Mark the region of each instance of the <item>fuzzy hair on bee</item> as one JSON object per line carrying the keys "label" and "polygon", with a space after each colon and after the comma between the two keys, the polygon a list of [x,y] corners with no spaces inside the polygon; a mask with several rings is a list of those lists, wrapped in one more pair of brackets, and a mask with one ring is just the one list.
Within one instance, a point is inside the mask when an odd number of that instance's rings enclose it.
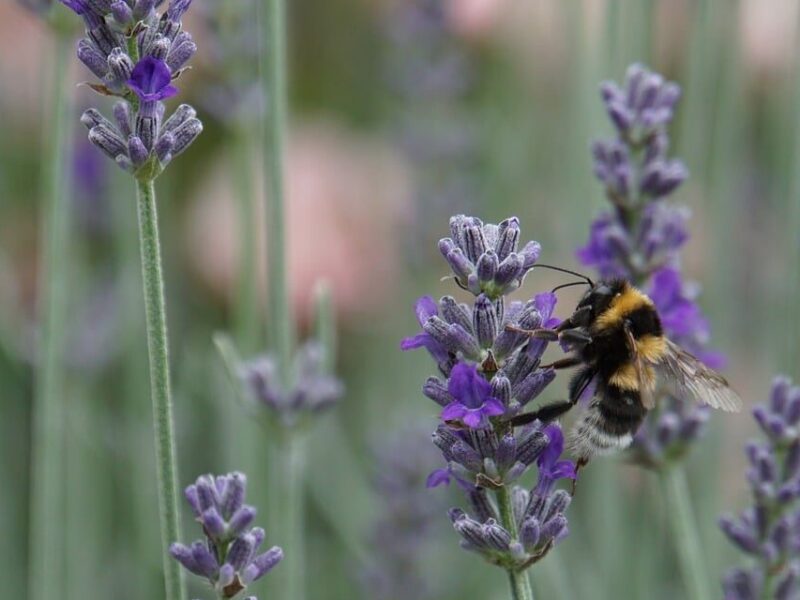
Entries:
{"label": "fuzzy hair on bee", "polygon": [[592,398],[569,436],[568,447],[583,464],[593,456],[612,452],[629,446],[649,410],[655,408],[655,398],[661,393],[728,411],[740,411],[741,401],[724,378],[665,336],[657,309],[650,297],[624,279],[594,282],[585,277],[590,288],[579,302],[573,314],[554,329],[525,332],[534,337],[565,341],[573,348],[571,355],[549,365],[557,369],[579,367],[570,382],[568,400],[547,405],[534,412],[516,416],[513,424],[523,424],[536,420],[549,421],[557,418],[575,406],[590,386],[595,385]]}

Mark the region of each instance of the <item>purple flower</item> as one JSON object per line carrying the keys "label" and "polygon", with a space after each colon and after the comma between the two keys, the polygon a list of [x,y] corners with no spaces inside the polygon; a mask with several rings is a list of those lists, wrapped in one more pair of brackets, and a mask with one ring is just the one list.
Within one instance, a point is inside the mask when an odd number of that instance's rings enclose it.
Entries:
{"label": "purple flower", "polygon": [[61,3],[70,9],[78,15],[83,16],[89,9],[88,5],[87,0],[59,0]]}
{"label": "purple flower", "polygon": [[[427,350],[438,364],[446,363],[449,359],[449,353],[440,342],[439,342],[428,333],[424,331],[413,336],[404,338],[401,343],[401,350],[406,351],[423,347]],[[423,296],[416,301],[415,306],[415,312],[417,320],[420,326],[424,327],[428,320],[439,314],[438,306],[431,296]]]}
{"label": "purple flower", "polygon": [[256,515],[255,507],[244,504],[246,478],[243,474],[236,472],[216,477],[210,475],[202,476],[185,489],[185,497],[203,531],[206,541],[197,540],[189,546],[177,542],[170,545],[169,553],[191,572],[206,579],[222,598],[232,598],[277,565],[284,558],[281,548],[274,546],[262,553],[258,553],[265,536],[264,530],[258,527],[250,527]]}
{"label": "purple flower", "polygon": [[577,475],[574,462],[567,460],[559,460],[563,452],[564,444],[564,437],[561,428],[555,424],[550,424],[543,430],[549,441],[546,447],[537,460],[537,464],[539,472],[536,490],[541,495],[548,495],[556,481],[563,478],[575,479]]}
{"label": "purple flower", "polygon": [[[202,125],[191,106],[182,105],[167,119],[162,101],[177,94],[178,89],[170,83],[172,78],[197,50],[191,36],[177,21],[190,4],[187,0],[171,0],[167,6],[168,14],[158,14],[155,10],[165,3],[152,0],[125,1],[120,0],[60,0],[83,18],[86,34],[78,43],[77,57],[100,81],[89,86],[102,95],[124,98],[114,105],[112,122],[93,108],[86,110],[80,120],[89,130],[88,140],[118,165],[141,180],[154,180],[171,160],[186,150],[202,131]],[[132,28],[134,39],[128,40],[125,33],[136,20],[146,25]],[[131,43],[136,45],[136,65],[128,49]],[[128,102],[134,93],[140,102]]]}
{"label": "purple flower", "polygon": [[577,250],[576,255],[579,261],[585,265],[595,267],[604,279],[610,279],[630,276],[629,269],[626,260],[631,251],[629,237],[624,228],[616,216],[611,213],[601,213],[591,224],[589,240],[586,245]]}
{"label": "purple flower", "polygon": [[[555,377],[553,368],[539,368],[546,343],[518,331],[557,326],[560,321],[553,316],[557,296],[542,292],[526,302],[508,301],[503,297],[520,287],[527,272],[534,268],[541,250],[537,242],[529,242],[519,251],[520,227],[515,217],[493,225],[463,214],[450,218],[451,237],[440,240],[439,249],[451,267],[456,285],[471,294],[471,305],[446,295],[437,303],[427,295],[416,302],[416,317],[423,331],[402,341],[401,349],[427,348],[445,378],[428,377],[422,393],[442,407],[441,420],[432,437],[447,465],[430,473],[426,482],[428,488],[449,484],[453,478],[471,503],[471,516],[459,508],[450,509],[451,519],[464,548],[475,551],[491,563],[513,571],[524,570],[544,556],[567,532],[567,522],[563,512],[570,501],[567,492],[552,489],[559,478],[575,476],[573,463],[559,460],[563,447],[563,436],[558,425],[549,426],[550,438],[539,421],[517,428],[511,419],[537,398]],[[539,484],[530,492],[515,484],[535,462],[539,464]],[[513,511],[498,513],[497,504],[509,502],[502,494],[514,496]],[[498,496],[494,503],[489,496],[494,491]]]}
{"label": "purple flower", "polygon": [[342,383],[324,370],[325,350],[320,343],[312,340],[303,344],[296,352],[292,366],[293,376],[289,385],[285,385],[274,356],[267,355],[256,358],[241,365],[241,375],[250,398],[254,401],[258,409],[266,411],[270,418],[275,418],[282,426],[291,428],[301,424],[313,416],[334,406],[341,398],[344,392]]}
{"label": "purple flower", "polygon": [[731,568],[722,581],[726,600],[745,600],[769,597],[785,599],[796,598],[800,592],[800,511],[797,504],[800,493],[800,387],[792,385],[790,379],[779,377],[774,381],[768,403],[757,406],[752,413],[766,439],[748,442],[745,449],[749,464],[745,477],[752,491],[753,503],[737,516],[727,515],[720,518],[719,525],[732,544],[749,556],[754,565],[746,568]]}
{"label": "purple flower", "polygon": [[[696,302],[696,288],[684,281],[680,269],[680,251],[688,239],[689,209],[666,200],[688,177],[688,169],[679,161],[668,157],[669,143],[668,131],[680,93],[679,86],[637,64],[629,67],[623,87],[608,81],[601,86],[601,95],[608,114],[617,131],[617,138],[595,142],[592,147],[595,174],[604,187],[613,210],[601,213],[592,223],[588,242],[576,252],[581,263],[597,268],[602,279],[623,278],[648,291],[659,312],[665,332],[670,338],[713,368],[719,368],[724,361],[720,355],[706,349],[710,331],[709,325]],[[684,456],[691,443],[703,433],[708,416],[708,409],[697,405],[684,406],[681,399],[665,399],[648,416],[635,439],[633,451],[641,464],[658,467]]]}
{"label": "purple flower", "polygon": [[127,83],[138,96],[142,102],[152,102],[166,99],[178,94],[178,89],[171,84],[171,71],[165,62],[147,55],[136,64]]}
{"label": "purple flower", "polygon": [[447,405],[442,412],[441,417],[444,421],[460,421],[472,428],[482,428],[488,426],[490,417],[502,415],[505,410],[503,404],[491,395],[492,385],[477,372],[477,368],[460,362],[452,370],[449,381],[448,390],[454,401]]}

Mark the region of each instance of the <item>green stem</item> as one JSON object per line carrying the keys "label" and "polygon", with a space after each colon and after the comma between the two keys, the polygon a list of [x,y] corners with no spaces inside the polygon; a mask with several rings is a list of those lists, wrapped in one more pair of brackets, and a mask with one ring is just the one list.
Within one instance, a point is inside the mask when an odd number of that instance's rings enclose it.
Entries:
{"label": "green stem", "polygon": [[288,600],[302,600],[305,596],[304,575],[307,571],[305,562],[304,535],[305,497],[303,491],[305,467],[306,441],[301,431],[282,431],[280,436],[280,446],[277,451],[273,451],[273,457],[276,462],[273,473],[281,478],[269,488],[281,498],[276,498],[280,504],[277,508],[276,514],[272,515],[276,530],[276,543],[282,546],[285,556],[281,571],[276,571],[282,592],[275,595]]}
{"label": "green stem", "polygon": [[41,306],[41,353],[36,374],[31,455],[31,506],[29,572],[29,597],[33,600],[47,600],[61,596],[63,585],[64,542],[63,538],[64,478],[64,461],[63,397],[65,376],[62,355],[64,349],[68,255],[70,219],[67,204],[67,186],[64,180],[68,118],[68,99],[65,80],[71,58],[71,37],[68,30],[54,27],[55,32],[50,75],[50,102],[47,108],[50,118],[46,119],[48,138],[44,146],[43,200],[44,204],[42,246],[43,265],[40,274]]}
{"label": "green stem", "polygon": [[258,311],[258,289],[256,273],[256,215],[252,181],[251,157],[253,148],[250,135],[243,126],[236,128],[235,134],[233,158],[233,172],[239,212],[239,255],[238,292],[236,302],[234,319],[238,344],[242,351],[249,354],[255,351],[261,339]]}
{"label": "green stem", "polygon": [[[507,488],[503,486],[496,491],[496,497],[499,510],[501,523],[506,530],[511,534],[512,538],[516,538],[518,533],[513,511],[511,496]],[[508,574],[512,600],[533,600],[533,594],[528,576],[525,570],[520,571],[509,569]]]}
{"label": "green stem", "polygon": [[685,471],[681,465],[670,465],[658,471],[666,503],[670,507],[667,513],[677,552],[681,573],[687,589],[687,598],[694,600],[708,600],[713,597],[709,588],[704,556],[698,534],[698,525],[691,504]]}
{"label": "green stem", "polygon": [[266,128],[264,139],[264,157],[266,161],[264,172],[268,179],[268,190],[266,220],[268,270],[267,274],[269,318],[269,334],[272,346],[276,351],[283,372],[288,375],[293,342],[293,335],[285,257],[284,174],[284,161],[288,104],[286,56],[286,9],[285,0],[266,0],[266,10],[260,11],[263,21],[263,38],[266,42],[266,55],[261,73],[265,96],[269,99]]}
{"label": "green stem", "polygon": [[336,334],[334,309],[331,296],[330,288],[325,281],[318,281],[315,287],[315,336],[317,340],[322,346],[324,350],[324,369],[326,373],[331,373],[334,369],[336,358]]}
{"label": "green stem", "polygon": [[163,559],[167,600],[183,600],[186,596],[180,564],[168,555],[168,545],[180,539],[177,499],[177,477],[169,371],[165,300],[157,217],[155,189],[153,182],[138,180],[137,185],[137,197],[141,254],[151,386],[155,435],[156,462]]}

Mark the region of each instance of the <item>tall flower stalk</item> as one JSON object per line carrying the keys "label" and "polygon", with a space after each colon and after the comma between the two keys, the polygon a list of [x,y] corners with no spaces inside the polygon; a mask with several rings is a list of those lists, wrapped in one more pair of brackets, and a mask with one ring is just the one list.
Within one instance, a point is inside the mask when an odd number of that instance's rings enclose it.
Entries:
{"label": "tall flower stalk", "polygon": [[[555,377],[554,369],[540,366],[546,342],[527,338],[514,330],[554,326],[559,322],[551,317],[557,300],[552,293],[540,293],[527,302],[507,302],[506,295],[520,288],[527,273],[534,267],[541,250],[539,243],[529,242],[519,250],[520,228],[516,217],[497,224],[485,224],[476,218],[458,215],[450,220],[451,237],[442,239],[438,247],[452,270],[454,284],[475,297],[471,306],[446,295],[437,302],[427,295],[416,303],[416,316],[423,331],[402,341],[402,350],[425,348],[433,358],[442,377],[429,377],[422,392],[441,407],[441,421],[433,435],[433,441],[442,453],[446,466],[431,473],[428,479],[429,488],[455,480],[465,492],[471,512],[454,507],[448,512],[454,527],[462,538],[461,547],[476,553],[507,572],[512,599],[529,600],[533,598],[527,570],[546,555],[568,533],[565,511],[571,499],[567,491],[554,489],[559,478],[576,478],[575,464],[559,459],[565,442],[560,427],[554,423],[545,427],[539,422],[518,429],[510,419],[524,410]],[[538,482],[530,489],[517,484],[533,464],[537,464]]]}
{"label": "tall flower stalk", "polygon": [[780,376],[774,381],[768,403],[760,405],[752,411],[765,439],[747,442],[745,449],[749,464],[746,477],[752,491],[753,503],[737,517],[728,514],[720,519],[720,526],[731,542],[751,559],[750,567],[730,569],[723,580],[725,600],[755,600],[764,599],[789,600],[800,595],[800,510],[797,505],[800,492],[800,387],[792,385],[789,379]]}
{"label": "tall flower stalk", "polygon": [[70,127],[67,116],[70,102],[66,83],[71,37],[68,25],[53,15],[53,44],[50,64],[48,113],[43,120],[47,125],[42,164],[44,168],[42,195],[42,225],[43,265],[40,275],[40,329],[38,366],[36,376],[36,391],[33,410],[31,497],[31,518],[28,590],[31,600],[45,600],[59,595],[63,586],[64,552],[63,523],[59,515],[64,503],[64,415],[62,409],[65,367],[64,357],[66,328],[66,288],[69,275],[68,270],[70,217],[67,188],[64,179],[68,131]]}
{"label": "tall flower stalk", "polygon": [[[684,281],[680,265],[680,250],[688,239],[687,224],[690,214],[687,208],[673,203],[667,198],[689,177],[684,163],[668,156],[670,142],[668,132],[681,91],[677,85],[639,65],[632,65],[628,70],[623,87],[609,81],[601,85],[602,98],[617,135],[615,139],[596,141],[592,148],[595,174],[604,186],[612,210],[600,214],[593,222],[588,243],[577,252],[580,261],[597,269],[603,278],[624,277],[646,291],[658,309],[667,335],[712,367],[719,367],[723,357],[706,349],[710,326],[695,301],[697,287]],[[709,416],[709,408],[688,403],[685,399],[665,396],[659,399],[658,408],[649,415],[635,438],[632,455],[638,463],[656,470],[665,496],[683,577],[690,598],[704,600],[711,597],[704,558],[689,495],[685,472],[681,462],[694,441],[702,434]]]}
{"label": "tall flower stalk", "polygon": [[171,0],[167,3],[158,3],[153,0],[60,0],[80,17],[85,24],[86,37],[80,40],[77,51],[78,58],[100,81],[88,85],[100,94],[119,98],[113,108],[113,123],[92,107],[83,113],[81,121],[89,130],[89,140],[117,164],[133,176],[136,188],[154,426],[159,505],[167,600],[179,600],[185,597],[184,581],[178,565],[166,557],[169,544],[180,537],[177,503],[177,482],[163,277],[154,182],[171,160],[185,150],[203,129],[191,106],[181,105],[166,121],[164,101],[179,93],[173,83],[197,49],[191,35],[182,28],[181,20],[192,0]]}

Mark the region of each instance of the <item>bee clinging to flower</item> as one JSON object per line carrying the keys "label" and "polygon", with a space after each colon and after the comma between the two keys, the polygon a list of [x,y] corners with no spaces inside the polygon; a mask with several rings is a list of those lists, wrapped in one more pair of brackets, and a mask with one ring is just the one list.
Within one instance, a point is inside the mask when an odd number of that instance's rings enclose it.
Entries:
{"label": "bee clinging to flower", "polygon": [[593,456],[628,447],[648,412],[655,407],[655,400],[660,392],[726,411],[738,411],[741,407],[741,400],[724,378],[681,347],[665,337],[659,314],[652,300],[640,290],[624,279],[594,282],[587,277],[561,268],[538,264],[537,266],[567,272],[582,277],[585,281],[569,283],[557,288],[581,284],[589,286],[572,315],[553,329],[517,330],[539,339],[560,340],[572,348],[572,354],[551,364],[556,369],[579,367],[569,385],[569,396],[567,400],[547,405],[536,411],[517,416],[512,420],[516,426],[537,420],[551,421],[573,408],[591,385],[596,386],[588,408],[578,421],[570,437],[570,446],[583,464]]}

